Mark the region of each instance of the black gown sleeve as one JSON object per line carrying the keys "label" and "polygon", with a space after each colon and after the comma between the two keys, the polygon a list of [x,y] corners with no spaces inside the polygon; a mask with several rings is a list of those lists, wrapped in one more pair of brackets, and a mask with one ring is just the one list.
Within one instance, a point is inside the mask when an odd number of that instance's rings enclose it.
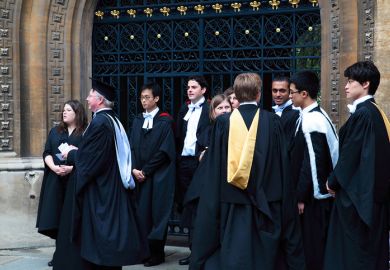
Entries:
{"label": "black gown sleeve", "polygon": [[306,202],[310,200],[311,193],[312,187],[312,178],[310,162],[310,158],[307,145],[305,145],[303,159],[297,186],[297,196],[298,202]]}
{"label": "black gown sleeve", "polygon": [[160,150],[155,153],[148,163],[143,166],[142,170],[145,174],[145,176],[147,176],[151,175],[159,168],[165,163],[167,163],[169,162],[169,158],[165,152]]}

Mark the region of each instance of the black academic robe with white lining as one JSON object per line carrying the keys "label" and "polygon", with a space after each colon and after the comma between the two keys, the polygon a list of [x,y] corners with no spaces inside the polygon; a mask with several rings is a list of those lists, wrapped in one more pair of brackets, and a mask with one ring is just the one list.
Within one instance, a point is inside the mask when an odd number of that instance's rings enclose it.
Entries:
{"label": "black academic robe with white lining", "polygon": [[340,152],[338,162],[328,181],[329,187],[336,191],[335,203],[331,215],[325,257],[324,270],[360,269],[369,270],[388,270],[389,252],[388,233],[389,227],[388,212],[389,208],[389,187],[390,171],[388,167],[390,156],[390,147],[388,135],[381,115],[377,108],[372,103],[375,99],[369,99],[357,105],[356,111],[350,117],[340,131]]}
{"label": "black academic robe with white lining", "polygon": [[145,119],[140,115],[134,119],[130,139],[130,143],[132,151],[132,168],[142,170],[146,175],[146,180],[141,183],[137,183],[137,198],[138,206],[137,210],[141,226],[144,231],[144,235],[145,239],[154,240],[164,240],[173,204],[175,183],[175,161],[176,163],[175,141],[172,126],[173,121],[169,115],[158,113],[153,119],[153,128],[147,130],[142,128]]}
{"label": "black academic robe with white lining", "polygon": [[[211,137],[210,146],[208,150],[207,167],[205,178],[208,181],[204,185],[200,196],[193,240],[190,269],[243,269],[247,270],[256,269],[274,269],[279,251],[282,247],[283,237],[283,231],[297,220],[297,208],[292,206],[294,200],[288,177],[288,162],[284,139],[279,117],[261,109],[253,162],[247,190],[242,190],[227,183],[227,152],[230,114],[226,114],[217,118]],[[302,244],[299,237],[289,242],[288,253],[296,256],[288,256],[288,263],[292,269],[304,269],[304,263],[302,255]],[[249,126],[258,108],[256,105],[242,105],[238,108],[247,126]]]}
{"label": "black academic robe with white lining", "polygon": [[[315,107],[310,112],[304,113],[301,123],[291,145],[290,154],[292,180],[296,189],[298,202],[304,203],[304,213],[300,215],[301,226],[304,246],[306,264],[307,270],[322,270],[330,214],[333,201],[332,197],[320,199],[314,197],[314,188],[315,182],[319,187],[319,196],[330,196],[326,189],[326,181],[333,168],[331,153],[326,136],[326,132],[330,132],[335,144],[337,144],[337,135],[331,124],[321,111],[319,107]],[[316,179],[313,178],[316,174]],[[304,138],[308,136],[311,138]]]}
{"label": "black academic robe with white lining", "polygon": [[75,224],[73,235],[80,244],[81,250],[81,255],[84,259],[97,265],[112,266],[120,266],[140,263],[146,256],[146,243],[142,237],[138,219],[136,212],[135,201],[130,190],[125,189],[122,182],[116,155],[115,140],[115,129],[108,115],[114,118],[116,114],[111,110],[102,110],[97,113],[84,133],[81,145],[78,150],[69,152],[68,159],[75,160],[75,166],[77,174],[76,187],[76,204],[79,208],[74,211],[80,210],[80,217],[74,216],[75,221],[81,219],[79,223]]}

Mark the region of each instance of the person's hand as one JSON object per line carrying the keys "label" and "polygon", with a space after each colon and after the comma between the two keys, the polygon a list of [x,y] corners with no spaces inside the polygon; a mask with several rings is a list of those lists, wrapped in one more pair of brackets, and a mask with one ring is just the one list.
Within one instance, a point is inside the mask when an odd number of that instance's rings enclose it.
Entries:
{"label": "person's hand", "polygon": [[299,215],[300,215],[304,213],[304,203],[300,202],[298,202],[298,207]]}
{"label": "person's hand", "polygon": [[145,179],[146,178],[142,171],[142,170],[133,169],[132,172],[134,176],[137,180],[139,182],[143,182]]}
{"label": "person's hand", "polygon": [[73,166],[64,165],[60,167],[64,169],[64,175],[67,175],[71,173],[73,169]]}
{"label": "person's hand", "polygon": [[64,167],[65,166],[55,165],[53,169],[53,170],[57,175],[62,176],[66,175],[65,171],[66,173],[66,171]]}
{"label": "person's hand", "polygon": [[330,189],[328,185],[328,180],[326,183],[326,188],[329,194],[331,194],[334,198],[336,196],[336,192],[334,190]]}

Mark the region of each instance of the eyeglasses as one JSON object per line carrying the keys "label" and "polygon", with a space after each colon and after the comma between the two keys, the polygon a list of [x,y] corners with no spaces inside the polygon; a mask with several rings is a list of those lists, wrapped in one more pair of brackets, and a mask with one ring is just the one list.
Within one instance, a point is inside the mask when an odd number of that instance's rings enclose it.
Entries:
{"label": "eyeglasses", "polygon": [[290,90],[290,94],[294,94],[300,92],[299,90],[294,91]]}
{"label": "eyeglasses", "polygon": [[146,101],[151,99],[154,97],[148,96],[140,96],[139,100],[140,98],[141,102],[142,100],[146,100]]}

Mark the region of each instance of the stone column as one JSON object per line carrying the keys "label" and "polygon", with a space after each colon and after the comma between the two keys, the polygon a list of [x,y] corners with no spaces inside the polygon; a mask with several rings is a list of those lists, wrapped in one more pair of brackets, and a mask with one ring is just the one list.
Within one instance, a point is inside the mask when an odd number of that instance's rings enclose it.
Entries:
{"label": "stone column", "polygon": [[376,12],[375,21],[375,31],[374,60],[377,66],[381,73],[381,81],[380,85],[376,94],[376,100],[381,107],[386,113],[389,118],[390,116],[390,97],[389,93],[390,85],[390,38],[389,34],[390,24],[389,16],[390,18],[390,1],[386,0],[377,0]]}

